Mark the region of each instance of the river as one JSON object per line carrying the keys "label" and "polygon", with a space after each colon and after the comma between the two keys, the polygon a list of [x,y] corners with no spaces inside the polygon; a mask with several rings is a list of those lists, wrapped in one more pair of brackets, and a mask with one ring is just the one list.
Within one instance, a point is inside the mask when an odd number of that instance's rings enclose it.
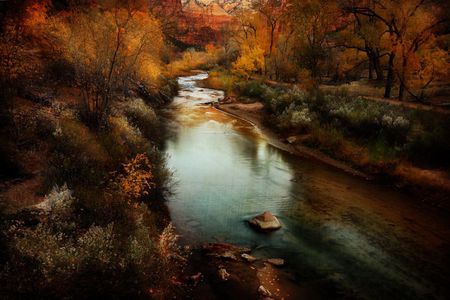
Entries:
{"label": "river", "polygon": [[[424,207],[416,200],[392,188],[358,178],[316,161],[293,156],[269,145],[265,137],[251,124],[203,104],[223,97],[222,91],[198,87],[197,81],[207,78],[207,73],[179,78],[180,92],[169,109],[171,134],[165,145],[169,168],[174,172],[174,193],[169,197],[168,204],[172,220],[183,242],[196,245],[208,242],[224,242],[253,247],[253,255],[261,258],[278,257],[285,259],[287,268],[293,272],[299,285],[320,281],[325,281],[334,287],[342,297],[376,299],[444,299],[448,292],[449,260],[447,254],[449,247],[449,221],[445,214]],[[257,233],[245,221],[267,209],[279,218],[284,227],[280,230],[269,234]]]}

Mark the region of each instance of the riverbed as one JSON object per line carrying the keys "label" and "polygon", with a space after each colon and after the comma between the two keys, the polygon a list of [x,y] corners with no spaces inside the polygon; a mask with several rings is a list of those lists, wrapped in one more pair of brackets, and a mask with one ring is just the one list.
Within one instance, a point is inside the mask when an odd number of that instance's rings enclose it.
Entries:
{"label": "riverbed", "polygon": [[[209,104],[224,97],[223,91],[199,87],[197,83],[207,77],[206,73],[179,78],[180,91],[168,110],[171,135],[165,143],[168,166],[174,174],[173,194],[167,199],[171,218],[183,243],[195,246],[210,242],[223,242],[252,247],[254,256],[262,258],[277,257],[285,259],[286,269],[293,273],[295,282],[300,286],[323,281],[335,289],[338,296],[354,298],[384,299],[444,299],[448,294],[450,222],[447,215],[423,206],[415,199],[393,188],[359,178],[317,161],[292,155],[270,145],[264,135],[252,124],[219,111]],[[279,218],[283,226],[281,230],[268,234],[258,233],[248,226],[247,220],[264,211],[270,211]]]}

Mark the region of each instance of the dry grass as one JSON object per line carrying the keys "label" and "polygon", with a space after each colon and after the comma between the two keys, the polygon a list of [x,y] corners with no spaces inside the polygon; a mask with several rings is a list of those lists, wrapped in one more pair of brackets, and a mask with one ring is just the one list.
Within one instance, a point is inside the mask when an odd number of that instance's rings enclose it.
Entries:
{"label": "dry grass", "polygon": [[37,176],[32,178],[13,185],[8,188],[1,196],[4,200],[5,210],[6,212],[11,213],[38,203],[44,198],[36,193],[41,189],[44,179],[42,176]]}
{"label": "dry grass", "polygon": [[450,192],[450,177],[448,171],[435,170],[425,169],[419,168],[406,163],[401,163],[396,166],[394,171],[394,175],[404,179],[407,182],[419,186],[423,186],[425,185],[429,187],[434,188],[445,191]]}

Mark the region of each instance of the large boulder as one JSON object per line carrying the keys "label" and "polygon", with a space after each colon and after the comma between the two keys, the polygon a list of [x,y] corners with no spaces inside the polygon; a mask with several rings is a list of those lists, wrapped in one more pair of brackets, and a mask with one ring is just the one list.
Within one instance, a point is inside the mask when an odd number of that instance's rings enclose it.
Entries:
{"label": "large boulder", "polygon": [[255,217],[249,221],[250,225],[251,225],[255,228],[262,231],[272,231],[277,230],[281,228],[281,224],[277,218],[270,212],[269,211],[265,211],[265,212]]}

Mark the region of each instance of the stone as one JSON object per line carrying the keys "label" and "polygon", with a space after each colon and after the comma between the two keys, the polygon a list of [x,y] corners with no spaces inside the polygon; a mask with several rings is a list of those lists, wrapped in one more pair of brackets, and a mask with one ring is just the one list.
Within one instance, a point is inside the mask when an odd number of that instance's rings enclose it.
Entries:
{"label": "stone", "polygon": [[201,272],[198,272],[198,273],[189,277],[189,281],[193,283],[194,285],[194,286],[198,284],[202,278],[203,276]]}
{"label": "stone", "polygon": [[223,281],[227,281],[230,275],[226,270],[226,269],[222,267],[223,268],[219,268],[218,272],[219,276]]}
{"label": "stone", "polygon": [[236,101],[236,97],[232,96],[226,96],[226,97],[219,101],[222,104],[226,104],[235,103]]}
{"label": "stone", "polygon": [[265,212],[255,217],[249,221],[250,225],[251,225],[258,229],[262,231],[270,231],[277,230],[281,228],[281,224],[277,218],[270,212],[269,211],[265,211]]}
{"label": "stone", "polygon": [[264,287],[265,286],[260,285],[258,289],[258,293],[262,296],[267,297],[272,297],[272,296],[271,292]]}
{"label": "stone", "polygon": [[298,140],[298,136],[291,136],[286,139],[289,144],[293,144],[297,142]]}
{"label": "stone", "polygon": [[283,266],[285,262],[284,261],[283,259],[279,258],[269,258],[271,259],[267,259],[267,262],[271,264],[272,265],[279,267]]}
{"label": "stone", "polygon": [[246,261],[251,263],[257,260],[258,259],[248,254],[245,253],[240,256]]}

